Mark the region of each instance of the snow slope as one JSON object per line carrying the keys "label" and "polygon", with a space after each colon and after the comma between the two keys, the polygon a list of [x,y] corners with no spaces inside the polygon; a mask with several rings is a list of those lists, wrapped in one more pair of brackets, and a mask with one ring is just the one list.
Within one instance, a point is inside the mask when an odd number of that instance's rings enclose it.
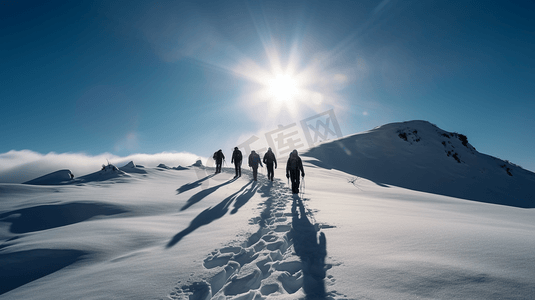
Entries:
{"label": "snow slope", "polygon": [[311,149],[306,155],[319,159],[316,165],[341,170],[359,177],[366,178],[380,184],[388,184],[415,190],[484,202],[527,208],[535,208],[535,174],[508,162],[478,152],[462,134],[447,132],[426,121],[411,121],[407,122],[388,124],[363,133],[352,135]]}
{"label": "snow slope", "polygon": [[72,179],[71,176],[73,177],[72,173],[69,169],[65,169],[63,170],[59,170],[45,175],[23,183],[27,184],[44,185],[49,185],[67,183]]}
{"label": "snow slope", "polygon": [[[225,168],[222,173],[213,175],[214,169],[197,164],[184,170],[130,166],[131,173],[125,168],[108,168],[76,179],[70,184],[48,185],[0,184],[0,299],[528,299],[534,298],[535,292],[535,212],[514,203],[493,204],[498,197],[488,200],[483,196],[470,200],[466,197],[453,197],[445,192],[430,193],[439,183],[424,190],[424,183],[412,189],[392,185],[385,176],[397,171],[399,176],[408,176],[404,169],[412,166],[407,160],[419,152],[421,160],[414,160],[412,171],[425,170],[425,174],[445,176],[444,167],[454,176],[458,166],[466,167],[470,161],[468,154],[479,157],[476,151],[452,140],[453,149],[444,148],[442,154],[447,160],[436,163],[439,156],[415,147],[417,138],[407,134],[407,142],[398,136],[399,124],[391,124],[362,134],[323,144],[303,155],[306,175],[299,198],[291,195],[284,177],[285,158],[279,158],[279,169],[275,170],[276,181],[271,183],[261,174],[258,182],[251,181],[251,172],[245,169],[241,178],[233,178],[234,170]],[[377,167],[380,155],[391,155],[388,145],[395,145],[400,163],[383,172],[366,165],[360,157],[364,155]],[[498,165],[498,169],[487,169],[489,174],[499,175],[500,170],[527,189],[512,193],[533,195],[533,187],[525,187],[522,180],[530,180],[530,174],[511,167],[512,177]],[[418,131],[422,145],[436,144],[432,130],[422,128],[431,124],[419,122],[408,129]],[[466,191],[457,187],[461,179],[447,185],[459,195]],[[444,151],[458,150],[459,163]],[[337,148],[352,159],[342,160]],[[415,173],[429,184],[433,179]],[[404,178],[405,185],[419,183]],[[363,169],[370,174],[371,180],[363,176]],[[368,142],[369,150],[363,141],[364,136]],[[386,137],[389,131],[394,137]]]}

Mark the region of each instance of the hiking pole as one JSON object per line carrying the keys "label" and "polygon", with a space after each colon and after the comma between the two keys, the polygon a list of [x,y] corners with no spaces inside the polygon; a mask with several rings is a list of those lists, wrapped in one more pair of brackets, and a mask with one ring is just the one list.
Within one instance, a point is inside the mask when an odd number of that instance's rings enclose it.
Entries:
{"label": "hiking pole", "polygon": [[302,178],[303,183],[302,194],[303,196],[305,193],[305,184],[304,175]]}

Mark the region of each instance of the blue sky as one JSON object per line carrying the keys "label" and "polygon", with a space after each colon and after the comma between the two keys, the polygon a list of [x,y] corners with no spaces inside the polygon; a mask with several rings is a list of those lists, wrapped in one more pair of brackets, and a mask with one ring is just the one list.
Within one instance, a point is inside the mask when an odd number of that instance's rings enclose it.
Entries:
{"label": "blue sky", "polygon": [[[427,120],[445,130],[465,134],[478,151],[510,161],[530,170],[535,170],[534,147],[535,105],[535,4],[529,1],[378,1],[81,1],[2,1],[0,9],[0,130],[1,134],[0,153],[25,150],[41,153],[82,153],[95,156],[106,153],[124,157],[135,153],[188,152],[206,157],[221,147],[230,157],[230,149],[253,135],[259,135],[333,108],[344,136],[388,123],[412,120]],[[293,83],[280,92],[280,80]]]}

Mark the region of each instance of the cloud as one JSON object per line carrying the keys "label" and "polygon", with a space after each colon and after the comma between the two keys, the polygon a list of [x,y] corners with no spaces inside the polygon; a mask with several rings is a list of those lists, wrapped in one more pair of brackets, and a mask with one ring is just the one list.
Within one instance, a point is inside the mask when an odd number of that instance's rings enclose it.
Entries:
{"label": "cloud", "polygon": [[[8,152],[0,154],[0,183],[21,183],[47,174],[62,169],[70,169],[77,177],[92,173],[100,170],[102,164],[106,164],[108,161],[116,166],[121,167],[130,161],[134,161],[135,164],[142,165],[148,167],[155,167],[160,164],[165,164],[169,166],[188,166],[194,163],[200,157],[194,154],[186,152],[165,152],[153,154],[134,154],[122,157],[107,153],[92,156],[84,153],[53,153],[43,154],[29,150],[12,150]],[[207,159],[200,158],[203,162]]]}

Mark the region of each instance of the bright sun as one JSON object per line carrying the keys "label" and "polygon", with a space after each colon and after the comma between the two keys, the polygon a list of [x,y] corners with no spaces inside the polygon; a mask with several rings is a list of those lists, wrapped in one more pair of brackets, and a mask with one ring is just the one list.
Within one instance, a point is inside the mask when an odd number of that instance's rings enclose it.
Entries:
{"label": "bright sun", "polygon": [[298,88],[296,80],[289,75],[277,75],[272,79],[268,81],[267,86],[269,95],[275,100],[279,102],[292,102],[296,96],[298,92]]}
{"label": "bright sun", "polygon": [[310,108],[315,109],[321,105],[322,101],[322,94],[310,89],[313,84],[318,78],[315,74],[313,67],[301,70],[296,67],[297,63],[291,59],[286,67],[282,66],[277,58],[276,53],[272,53],[270,61],[270,69],[263,68],[251,60],[246,60],[235,69],[234,72],[256,83],[250,94],[244,99],[248,104],[257,105],[261,105],[269,117],[289,116],[294,117],[298,116],[306,108]]}

